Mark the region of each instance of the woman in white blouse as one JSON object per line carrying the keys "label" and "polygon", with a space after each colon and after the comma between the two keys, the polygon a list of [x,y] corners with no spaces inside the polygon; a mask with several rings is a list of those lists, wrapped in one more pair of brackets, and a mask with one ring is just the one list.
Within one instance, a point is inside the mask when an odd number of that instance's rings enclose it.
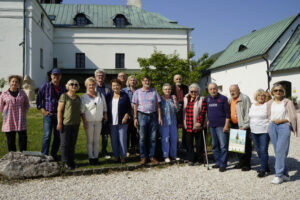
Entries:
{"label": "woman in white blouse", "polygon": [[107,108],[104,96],[96,91],[96,80],[92,77],[86,78],[85,85],[88,91],[81,98],[81,112],[83,115],[83,122],[87,137],[87,148],[89,160],[90,165],[95,165],[98,163],[99,145],[100,135],[102,126],[102,122],[103,118],[107,121],[108,120],[107,113]]}
{"label": "woman in white blouse", "polygon": [[293,104],[289,99],[285,98],[286,92],[282,85],[278,84],[274,84],[270,94],[274,96],[274,99],[270,100],[267,104],[267,111],[268,117],[270,121],[269,129],[269,133],[271,140],[273,144],[275,155],[275,169],[276,175],[272,182],[274,184],[279,184],[285,181],[291,180],[288,174],[287,163],[287,157],[289,149],[291,131],[293,131],[297,137],[298,132],[297,127],[297,116],[295,108]]}
{"label": "woman in white blouse", "polygon": [[256,103],[251,105],[249,112],[250,121],[250,125],[252,136],[253,142],[254,140],[254,145],[260,159],[260,168],[258,171],[258,177],[264,177],[266,174],[266,172],[270,172],[268,164],[269,157],[268,153],[269,135],[267,132],[268,123],[267,108],[265,102],[266,98],[266,94],[264,90],[260,89],[258,90],[257,90],[254,96],[254,101],[255,99]]}

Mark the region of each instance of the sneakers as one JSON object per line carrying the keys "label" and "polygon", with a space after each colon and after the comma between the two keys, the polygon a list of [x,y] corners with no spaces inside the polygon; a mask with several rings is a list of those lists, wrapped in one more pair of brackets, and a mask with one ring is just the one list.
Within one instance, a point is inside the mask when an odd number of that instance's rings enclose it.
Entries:
{"label": "sneakers", "polygon": [[283,178],[279,177],[275,177],[272,181],[271,183],[274,184],[281,184],[283,182]]}
{"label": "sneakers", "polygon": [[111,157],[112,156],[106,155],[105,154],[105,159],[110,159]]}
{"label": "sneakers", "polygon": [[169,158],[165,158],[165,160],[163,160],[167,163],[170,163],[170,159]]}
{"label": "sneakers", "polygon": [[290,181],[290,176],[282,175],[281,177],[283,180],[283,181],[287,182],[285,181]]}

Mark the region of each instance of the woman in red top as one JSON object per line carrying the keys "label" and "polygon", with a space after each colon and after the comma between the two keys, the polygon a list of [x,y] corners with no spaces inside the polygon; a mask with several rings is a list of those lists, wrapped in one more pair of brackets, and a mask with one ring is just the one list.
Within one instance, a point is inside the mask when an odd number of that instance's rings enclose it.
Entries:
{"label": "woman in red top", "polygon": [[[200,96],[200,88],[198,84],[194,83],[189,86],[189,93],[184,97],[183,118],[185,128],[187,133],[186,137],[187,153],[187,157],[190,166],[199,165],[202,160],[202,158],[204,151],[204,143],[203,138],[201,134],[201,131],[203,128],[205,118],[206,108],[206,103],[204,98]],[[196,152],[194,152],[194,139],[196,144]]]}

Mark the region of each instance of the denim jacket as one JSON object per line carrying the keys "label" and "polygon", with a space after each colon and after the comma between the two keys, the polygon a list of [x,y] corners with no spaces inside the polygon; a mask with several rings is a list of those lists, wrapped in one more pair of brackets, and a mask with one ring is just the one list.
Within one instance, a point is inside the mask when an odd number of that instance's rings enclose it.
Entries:
{"label": "denim jacket", "polygon": [[[163,126],[176,125],[177,125],[176,112],[178,111],[175,106],[173,99],[171,97],[169,100],[165,100],[162,95],[160,104],[161,110],[161,114],[163,122]],[[178,101],[177,103],[177,109],[178,107]]]}

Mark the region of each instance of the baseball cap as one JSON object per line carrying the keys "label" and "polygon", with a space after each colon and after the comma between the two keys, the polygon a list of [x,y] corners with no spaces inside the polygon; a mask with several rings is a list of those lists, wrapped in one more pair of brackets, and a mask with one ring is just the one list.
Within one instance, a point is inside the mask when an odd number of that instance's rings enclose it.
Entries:
{"label": "baseball cap", "polygon": [[60,69],[58,68],[54,68],[51,73],[52,74],[62,74]]}

